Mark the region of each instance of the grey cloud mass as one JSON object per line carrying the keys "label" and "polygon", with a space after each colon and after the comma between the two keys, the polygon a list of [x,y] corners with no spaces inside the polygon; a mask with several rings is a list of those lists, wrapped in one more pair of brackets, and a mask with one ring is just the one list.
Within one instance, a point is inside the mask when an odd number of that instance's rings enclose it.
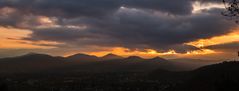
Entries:
{"label": "grey cloud mass", "polygon": [[81,17],[92,16],[94,17],[103,16],[111,13],[118,9],[121,5],[121,0],[0,0],[0,7],[9,7],[14,8],[26,14],[31,14],[47,16],[54,17],[68,17],[66,18],[73,17]]}
{"label": "grey cloud mass", "polygon": [[211,12],[212,11],[204,11],[204,14],[200,14],[184,16],[177,16],[179,17],[172,16],[168,16],[161,13],[155,13],[140,10],[128,9],[123,9],[118,11],[115,15],[111,17],[106,19],[102,19],[82,18],[72,20],[64,21],[68,23],[61,23],[64,24],[72,24],[70,25],[84,24],[89,27],[85,29],[63,28],[54,28],[35,30],[31,36],[31,40],[46,40],[63,42],[70,43],[77,45],[96,45],[101,46],[116,47],[121,46],[132,49],[136,48],[141,49],[153,48],[161,52],[167,51],[173,49],[180,53],[184,53],[190,50],[197,50],[198,48],[183,44],[185,43],[193,41],[204,38],[210,38],[214,36],[222,35],[230,32],[234,25],[233,22],[228,21],[224,20],[221,16]]}
{"label": "grey cloud mass", "polygon": [[109,14],[110,14],[118,9],[122,6],[130,7],[135,8],[148,9],[157,10],[174,14],[190,14],[193,8],[192,7],[192,1],[190,0],[0,0],[0,7],[9,7],[14,8],[26,14],[32,14],[48,16],[56,17],[54,16],[63,17],[68,17],[66,18],[73,17],[81,17],[79,16],[86,17],[92,16],[95,17],[105,16]]}
{"label": "grey cloud mass", "polygon": [[[199,48],[184,44],[186,43],[200,39],[204,39],[229,33],[236,26],[233,22],[225,20],[223,16],[220,15],[221,9],[216,9],[204,10],[200,13],[194,14],[192,12],[193,8],[192,4],[194,0],[0,0],[0,8],[10,7],[17,11],[4,17],[4,16],[0,14],[0,24],[3,26],[22,27],[21,23],[29,20],[28,23],[24,24],[29,26],[23,28],[31,29],[33,33],[28,37],[23,39],[33,41],[38,41],[43,40],[60,42],[66,45],[72,45],[81,47],[86,46],[113,47],[123,47],[131,49],[138,49],[142,50],[147,49],[154,49],[160,52],[164,52],[172,49],[180,53],[185,53],[192,50],[199,50]],[[44,16],[52,18],[56,18],[56,23],[57,27],[52,27],[36,28],[30,26],[38,26],[39,24],[34,19],[38,16]],[[214,0],[209,0],[208,2],[214,3]],[[30,18],[31,19],[26,19],[22,17]]]}
{"label": "grey cloud mass", "polygon": [[239,47],[239,41],[235,41],[235,42],[226,43],[222,44],[213,45],[205,47],[205,48],[219,51],[230,52],[232,53],[236,51],[234,50],[237,50]]}

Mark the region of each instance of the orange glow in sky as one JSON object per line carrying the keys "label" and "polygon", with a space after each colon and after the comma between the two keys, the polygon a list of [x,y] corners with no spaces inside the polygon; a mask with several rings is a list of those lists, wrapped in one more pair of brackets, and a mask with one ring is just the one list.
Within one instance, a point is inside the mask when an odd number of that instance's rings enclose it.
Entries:
{"label": "orange glow in sky", "polygon": [[11,28],[0,27],[0,49],[22,49],[20,48],[27,49],[34,49],[39,48],[43,49],[54,48],[53,46],[40,46],[37,44],[58,44],[54,42],[50,42],[44,41],[34,42],[23,40],[20,39],[26,37],[27,37],[27,36],[32,33],[28,30],[19,29]]}
{"label": "orange glow in sky", "polygon": [[[45,49],[58,48],[54,46],[41,46],[41,44],[49,44],[56,45],[61,44],[56,42],[42,41],[37,41],[37,42],[22,40],[20,39],[29,36],[30,33],[31,35],[31,31],[27,30],[12,28],[0,27],[0,49]],[[203,55],[220,53],[214,50],[204,49],[194,51],[190,51],[186,53],[182,54],[183,53],[177,53],[173,50],[168,50],[170,51],[162,53],[155,51],[157,50],[149,49],[144,50],[146,51],[134,50],[130,50],[126,48],[120,47],[116,47],[114,48],[103,48],[102,47],[103,51],[91,52],[80,52],[82,53],[91,54],[89,55],[103,56],[110,53],[116,54],[124,57],[133,56],[140,56],[146,58],[152,58],[157,56],[161,56],[162,57],[166,56],[166,57],[170,55],[171,56],[183,57],[188,56],[194,56]],[[214,37],[209,39],[201,39],[197,41],[191,42],[186,44],[195,46],[199,48],[204,48],[202,47],[218,44],[227,43],[239,40],[239,32],[237,31],[236,31],[226,35]],[[67,56],[78,53],[76,52],[66,52],[69,54],[64,54],[62,55]]]}
{"label": "orange glow in sky", "polygon": [[[151,58],[156,56],[160,56],[175,55],[179,57],[191,56],[198,55],[202,55],[213,54],[222,53],[212,50],[208,49],[204,49],[192,51],[188,51],[187,53],[183,54],[177,53],[173,50],[169,50],[168,52],[160,53],[152,49],[146,49],[146,51],[136,51],[138,50],[132,51],[128,51],[130,50],[126,48],[122,48],[120,47],[118,48],[111,48],[111,50],[98,52],[88,52],[87,54],[95,55],[97,56],[101,56],[105,55],[109,53],[112,53],[120,55],[125,57],[135,55],[140,56],[146,58]],[[201,39],[197,41],[189,42],[191,43],[186,43],[186,44],[195,46],[199,48],[201,48],[212,45],[227,43],[238,41],[239,41],[239,33],[237,30],[233,32],[222,36],[219,36],[208,39]]]}
{"label": "orange glow in sky", "polygon": [[195,46],[200,48],[203,47],[213,45],[227,43],[239,41],[239,31],[235,31],[235,32],[230,33],[226,35],[214,37],[209,39],[200,39],[200,40],[188,43],[186,43],[186,44]]}
{"label": "orange glow in sky", "polygon": [[179,56],[183,57],[184,56],[200,55],[210,54],[215,53],[215,52],[211,50],[205,49],[194,51],[188,52],[184,54],[177,53],[173,50],[170,50],[167,52],[160,53],[152,49],[146,49],[146,51],[142,51],[136,50],[132,51],[128,50],[130,49],[124,48],[118,47],[120,48],[112,48],[112,49],[108,51],[94,52],[87,52],[87,54],[99,56],[99,57],[102,56],[103,56],[110,53],[116,54],[124,57],[133,56],[140,56],[144,58],[151,58],[159,56],[163,56],[162,57],[170,55]]}

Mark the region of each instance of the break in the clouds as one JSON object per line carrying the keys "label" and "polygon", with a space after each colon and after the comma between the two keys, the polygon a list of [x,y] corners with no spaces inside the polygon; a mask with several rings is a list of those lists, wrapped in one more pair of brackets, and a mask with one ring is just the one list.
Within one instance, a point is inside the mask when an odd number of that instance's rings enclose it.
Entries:
{"label": "break in the clouds", "polygon": [[[59,45],[59,47],[69,46],[80,47],[90,46],[107,47],[123,47],[131,49],[138,49],[142,50],[147,49],[153,49],[159,52],[165,52],[170,50],[174,50],[179,53],[185,53],[188,51],[196,50],[200,49],[191,45],[186,45],[185,43],[191,42],[196,40],[209,38],[229,33],[236,27],[234,23],[226,20],[220,15],[221,9],[213,8],[215,9],[207,9],[203,10],[199,13],[192,13],[194,0],[0,0],[0,7],[4,13],[0,14],[0,24],[3,26],[8,26],[20,28],[24,28],[32,30],[32,34],[28,37],[23,39],[33,41],[39,41],[43,40],[64,43],[64,45]],[[53,25],[51,26],[44,25],[41,20],[42,17],[47,19]],[[218,2],[213,0],[209,0],[203,3],[211,2],[210,3]],[[9,10],[13,10],[10,13]]]}
{"label": "break in the clouds", "polygon": [[122,0],[124,1],[124,5],[127,7],[137,8],[144,9],[157,10],[168,13],[173,14],[185,15],[186,14],[191,14],[193,9],[192,4],[193,3],[189,0],[170,0],[172,1],[166,0]]}

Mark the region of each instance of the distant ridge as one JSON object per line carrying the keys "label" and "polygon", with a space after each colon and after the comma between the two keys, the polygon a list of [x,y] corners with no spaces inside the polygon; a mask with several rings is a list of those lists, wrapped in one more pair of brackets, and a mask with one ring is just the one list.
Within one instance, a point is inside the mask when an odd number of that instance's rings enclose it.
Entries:
{"label": "distant ridge", "polygon": [[45,61],[55,59],[59,58],[57,59],[64,58],[62,57],[54,57],[50,55],[37,53],[27,53],[27,54],[20,56],[15,57],[3,58],[0,60],[10,60],[14,61],[18,60],[31,61],[39,61],[40,60]]}
{"label": "distant ridge", "polygon": [[168,60],[175,64],[183,66],[190,68],[192,69],[190,70],[196,69],[203,66],[213,64],[223,62],[219,60],[209,60],[195,59],[184,58],[180,58],[178,59],[172,59]]}
{"label": "distant ridge", "polygon": [[90,55],[79,53],[80,54],[76,54],[66,57],[66,59],[70,61],[81,62],[87,62],[94,61],[98,61],[101,59],[95,56],[91,55]]}
{"label": "distant ridge", "polygon": [[27,54],[22,56],[8,58],[4,58],[0,59],[0,72],[7,73],[17,73],[34,72],[40,72],[40,71],[53,69],[61,66],[65,64],[64,58],[62,57],[54,57],[49,55],[43,54],[33,53],[29,53],[31,54]]}
{"label": "distant ridge", "polygon": [[146,60],[138,56],[128,56],[130,57],[123,59],[126,61],[141,61]]}
{"label": "distant ridge", "polygon": [[106,55],[100,58],[103,60],[110,60],[123,59],[123,57],[122,57],[111,53]]}
{"label": "distant ridge", "polygon": [[151,59],[148,60],[151,61],[169,61],[165,59],[160,57],[155,57]]}
{"label": "distant ridge", "polygon": [[8,58],[4,58],[0,59],[0,72],[37,72],[41,71],[58,72],[82,72],[80,71],[89,72],[105,72],[126,71],[148,71],[156,69],[162,69],[176,71],[189,69],[188,65],[179,63],[161,58],[160,57],[156,57],[151,59],[146,59],[136,56],[132,56],[125,58],[118,56],[114,54],[109,54],[102,57],[98,57],[81,53],[66,57],[56,57],[44,54],[32,53],[30,53],[25,55],[16,57]]}

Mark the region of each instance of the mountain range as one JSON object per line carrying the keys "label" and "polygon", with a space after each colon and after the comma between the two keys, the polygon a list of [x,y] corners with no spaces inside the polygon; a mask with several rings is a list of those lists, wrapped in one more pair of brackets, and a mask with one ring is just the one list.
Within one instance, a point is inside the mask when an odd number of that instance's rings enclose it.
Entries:
{"label": "mountain range", "polygon": [[[0,72],[1,76],[12,77],[15,79],[22,79],[21,77],[28,79],[30,77],[35,79],[51,79],[56,77],[60,77],[53,81],[58,84],[59,79],[71,79],[70,82],[75,81],[79,84],[90,84],[93,86],[102,86],[102,84],[102,83],[113,82],[114,86],[118,86],[122,88],[122,84],[126,84],[131,86],[136,84],[136,89],[141,86],[149,85],[141,88],[149,88],[153,87],[164,88],[160,91],[237,91],[239,88],[239,62],[235,61],[218,63],[219,61],[210,60],[190,59],[173,59],[169,60],[158,57],[153,58],[149,59],[145,59],[137,56],[132,56],[125,58],[117,55],[111,54],[106,55],[102,57],[98,57],[90,55],[82,54],[76,54],[71,56],[65,57],[56,57],[44,54],[31,53],[26,55],[16,57],[8,58],[4,58],[0,59]],[[137,85],[141,81],[146,82],[142,85]],[[113,86],[108,84],[103,84],[103,85],[107,87]],[[125,78],[127,80],[120,81]],[[135,80],[136,78],[136,82],[130,82]],[[82,81],[83,77],[86,80]],[[98,81],[98,84],[95,84],[95,82]],[[121,79],[118,83],[119,77]],[[120,83],[125,81],[127,83]],[[157,90],[151,90],[154,91],[159,91]],[[80,79],[80,81],[76,81]]]}
{"label": "mountain range", "polygon": [[31,53],[21,56],[8,58],[4,58],[0,59],[0,73],[22,73],[27,72],[25,73],[32,72],[122,72],[120,71],[126,72],[151,71],[159,68],[162,69],[174,71],[191,70],[199,67],[203,65],[193,65],[189,62],[185,62],[181,61],[181,62],[173,60],[168,60],[158,57],[157,57],[150,59],[146,59],[136,56],[131,56],[126,58],[113,54],[108,54],[102,57],[97,57],[92,55],[82,54],[77,54],[66,57],[56,57],[44,54],[32,53]]}

